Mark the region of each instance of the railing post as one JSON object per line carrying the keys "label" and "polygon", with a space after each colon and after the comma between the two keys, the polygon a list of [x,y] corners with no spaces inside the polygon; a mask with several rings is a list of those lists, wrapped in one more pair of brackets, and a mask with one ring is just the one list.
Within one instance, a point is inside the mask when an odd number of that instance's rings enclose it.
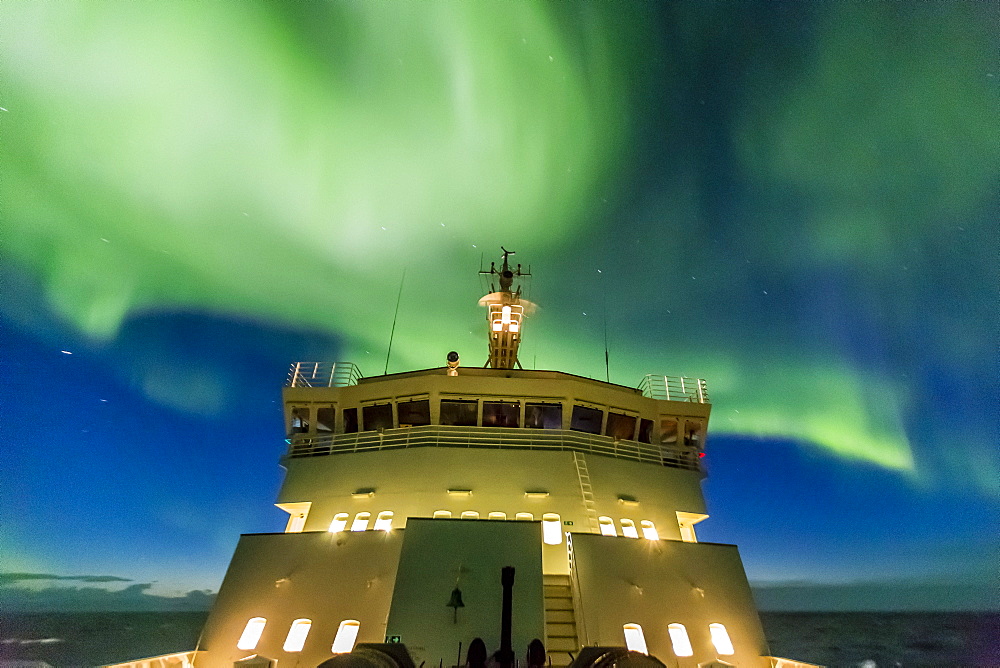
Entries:
{"label": "railing post", "polygon": [[667,400],[670,400],[670,393],[668,377],[665,374],[663,377],[664,384],[664,388]]}
{"label": "railing post", "polygon": [[698,391],[699,403],[705,403],[704,394],[704,379],[698,379],[697,386]]}

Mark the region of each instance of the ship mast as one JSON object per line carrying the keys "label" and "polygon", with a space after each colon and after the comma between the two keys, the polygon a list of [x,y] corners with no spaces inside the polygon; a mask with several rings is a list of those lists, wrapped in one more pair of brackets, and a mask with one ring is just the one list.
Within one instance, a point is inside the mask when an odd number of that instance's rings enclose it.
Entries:
{"label": "ship mast", "polygon": [[487,307],[489,358],[484,366],[500,369],[522,368],[517,356],[521,338],[523,319],[533,308],[533,304],[521,298],[521,285],[514,290],[512,288],[515,278],[531,275],[530,270],[524,272],[519,264],[512,270],[509,261],[509,256],[515,253],[500,246],[503,252],[502,265],[498,271],[493,261],[489,271],[480,271],[480,274],[498,277],[500,291],[491,281],[490,288],[491,292],[480,299],[479,304]]}

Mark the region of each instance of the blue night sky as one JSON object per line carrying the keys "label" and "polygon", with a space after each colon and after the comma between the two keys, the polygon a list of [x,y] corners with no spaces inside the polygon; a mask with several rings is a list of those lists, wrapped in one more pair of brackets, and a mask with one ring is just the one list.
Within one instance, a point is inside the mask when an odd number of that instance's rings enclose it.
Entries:
{"label": "blue night sky", "polygon": [[523,364],[603,379],[606,322],[611,381],[634,387],[645,373],[704,377],[713,400],[705,487],[711,518],[698,526],[700,540],[737,544],[764,605],[870,608],[1000,608],[995,569],[1000,560],[1000,462],[998,429],[1000,288],[1000,4],[987,2],[667,3],[400,2],[192,3],[14,2],[0,4],[0,546],[0,608],[199,605],[219,585],[240,533],[281,531],[286,515],[271,505],[281,481],[281,387],[291,361],[352,360],[368,375],[382,374],[397,292],[405,272],[389,372],[438,366],[452,348],[470,365],[486,357],[479,268],[508,247],[534,272],[527,296],[541,308],[526,324]]}

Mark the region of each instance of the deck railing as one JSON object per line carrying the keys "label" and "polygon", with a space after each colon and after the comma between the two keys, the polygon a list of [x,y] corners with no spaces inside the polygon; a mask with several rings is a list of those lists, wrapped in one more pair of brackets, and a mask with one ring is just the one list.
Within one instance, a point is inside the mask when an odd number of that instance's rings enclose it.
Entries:
{"label": "deck railing", "polygon": [[700,403],[710,403],[705,379],[647,374],[641,381],[638,388],[644,396],[656,399]]}
{"label": "deck railing", "polygon": [[312,437],[296,436],[291,442],[288,453],[289,458],[308,457],[422,447],[439,447],[563,451],[576,451],[690,470],[701,470],[697,450],[649,444],[575,431],[494,427],[468,427],[445,425],[428,425],[345,434],[325,434]]}
{"label": "deck railing", "polygon": [[287,387],[341,387],[355,385],[363,375],[355,364],[348,362],[296,362],[291,365],[288,376]]}

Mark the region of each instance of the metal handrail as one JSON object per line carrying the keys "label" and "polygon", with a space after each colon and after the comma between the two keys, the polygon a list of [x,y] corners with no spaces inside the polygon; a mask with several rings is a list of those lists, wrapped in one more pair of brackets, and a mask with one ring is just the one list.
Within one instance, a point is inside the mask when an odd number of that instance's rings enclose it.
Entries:
{"label": "metal handrail", "polygon": [[345,434],[328,434],[313,436],[294,436],[287,453],[290,458],[308,457],[421,447],[441,447],[565,451],[575,451],[696,471],[700,470],[698,451],[674,446],[656,445],[569,430],[555,430],[499,427],[468,427],[445,425],[428,425]]}
{"label": "metal handrail", "polygon": [[297,362],[291,364],[286,385],[288,387],[342,387],[356,385],[359,380],[364,377],[359,368],[352,362]]}
{"label": "metal handrail", "polygon": [[638,388],[644,396],[656,399],[700,403],[710,403],[706,381],[703,379],[687,377],[677,377],[661,375],[647,374],[639,383]]}

